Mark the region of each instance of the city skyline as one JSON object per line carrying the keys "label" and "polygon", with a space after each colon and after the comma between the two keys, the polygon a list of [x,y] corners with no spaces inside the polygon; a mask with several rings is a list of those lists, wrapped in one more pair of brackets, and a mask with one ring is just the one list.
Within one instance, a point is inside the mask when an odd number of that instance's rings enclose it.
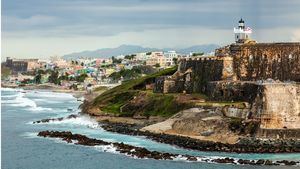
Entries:
{"label": "city skyline", "polygon": [[215,44],[222,45],[234,42],[233,27],[237,26],[237,21],[242,17],[245,21],[247,26],[253,28],[253,39],[262,42],[271,42],[300,41],[300,23],[297,22],[300,15],[297,11],[300,5],[296,0],[291,0],[287,3],[283,1],[248,1],[244,2],[236,0],[224,1],[196,1],[192,0],[183,2],[178,0],[158,1],[135,0],[115,1],[111,1],[105,0],[101,1],[89,0],[84,1],[78,0],[73,1],[65,0],[41,1],[31,0],[27,1],[15,0],[2,0],[2,58],[8,57],[29,58],[44,58],[53,55],[60,55],[87,50],[92,50],[110,47],[116,47],[123,44],[129,44],[138,45],[146,47],[165,48],[182,48],[194,45],[209,44]]}

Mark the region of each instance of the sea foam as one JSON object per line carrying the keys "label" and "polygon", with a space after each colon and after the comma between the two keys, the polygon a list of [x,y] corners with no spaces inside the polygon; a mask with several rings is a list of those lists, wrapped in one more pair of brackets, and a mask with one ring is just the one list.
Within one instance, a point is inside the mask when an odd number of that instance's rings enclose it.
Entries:
{"label": "sea foam", "polygon": [[[29,98],[25,97],[25,93],[23,93],[19,92],[18,94],[14,95],[15,97],[15,99],[9,100],[2,100],[2,103],[5,104],[9,104],[9,106],[18,107],[25,107],[29,109],[31,111],[50,111],[53,109],[49,108],[41,107],[37,106],[36,102],[33,100]],[[5,95],[8,96],[14,96],[12,95]]]}
{"label": "sea foam", "polygon": [[62,124],[73,125],[77,125],[86,126],[90,128],[98,128],[100,127],[97,121],[87,116],[80,116],[76,118],[66,118],[60,121],[55,120],[53,121],[49,121],[48,125],[49,124]]}

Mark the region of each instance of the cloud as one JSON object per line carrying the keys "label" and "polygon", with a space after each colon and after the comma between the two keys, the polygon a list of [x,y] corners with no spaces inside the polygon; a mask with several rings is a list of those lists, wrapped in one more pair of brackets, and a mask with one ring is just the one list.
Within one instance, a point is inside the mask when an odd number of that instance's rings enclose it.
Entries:
{"label": "cloud", "polygon": [[41,15],[34,15],[26,18],[24,18],[13,16],[3,16],[3,28],[5,31],[22,30],[26,29],[27,28],[39,27],[40,28],[42,26],[47,26],[56,24],[58,20],[59,19],[53,16]]}
{"label": "cloud", "polygon": [[[3,49],[5,56],[14,55],[22,56],[23,53],[33,56],[40,56],[48,54],[56,50],[58,54],[63,54],[67,50],[92,49],[101,48],[102,46],[109,47],[117,46],[121,44],[139,44],[151,47],[164,47],[186,46],[190,44],[212,43],[224,44],[232,42],[232,28],[237,25],[237,21],[241,16],[246,20],[246,24],[254,30],[254,37],[259,41],[280,41],[299,40],[299,30],[300,24],[299,20],[300,0],[289,0],[288,2],[280,0],[267,0],[263,1],[257,0],[248,1],[232,0],[200,0],[163,0],[88,0],[2,0],[2,30],[3,40],[8,43]],[[22,49],[18,53],[14,48],[14,44]],[[66,49],[62,49],[55,44],[61,44]],[[26,43],[27,48],[22,48],[22,43]],[[46,46],[50,50],[40,49]],[[40,46],[35,49],[34,46]]]}

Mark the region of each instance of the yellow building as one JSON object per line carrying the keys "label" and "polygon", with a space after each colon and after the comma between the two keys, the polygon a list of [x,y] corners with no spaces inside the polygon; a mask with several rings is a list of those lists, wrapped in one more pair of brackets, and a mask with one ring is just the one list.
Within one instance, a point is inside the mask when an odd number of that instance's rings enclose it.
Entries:
{"label": "yellow building", "polygon": [[147,58],[146,63],[146,65],[152,66],[156,66],[154,65],[159,64],[161,68],[162,67],[165,67],[166,63],[166,58],[164,56],[163,52],[151,52],[151,55]]}

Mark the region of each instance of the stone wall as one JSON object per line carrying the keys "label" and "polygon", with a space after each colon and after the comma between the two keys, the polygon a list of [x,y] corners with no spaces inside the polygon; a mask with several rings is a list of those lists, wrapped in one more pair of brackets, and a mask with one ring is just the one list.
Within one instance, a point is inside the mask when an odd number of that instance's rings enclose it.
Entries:
{"label": "stone wall", "polygon": [[217,101],[240,101],[253,102],[256,97],[256,94],[259,88],[256,82],[242,81],[213,81],[208,83],[206,88],[205,93],[210,99],[210,100]]}
{"label": "stone wall", "polygon": [[179,72],[184,72],[189,69],[191,70],[189,74],[187,74],[189,80],[190,81],[185,84],[185,90],[189,93],[200,92],[204,92],[205,90],[206,84],[211,81],[217,81],[222,79],[223,73],[224,63],[223,59],[222,59],[215,57],[211,57],[209,58],[202,58],[188,59],[184,59],[180,60],[180,65],[178,69]]}
{"label": "stone wall", "polygon": [[286,81],[295,81],[300,82],[300,43],[259,43],[255,44],[233,44],[216,50],[215,55],[221,57],[229,56],[233,58],[233,70],[235,74],[237,80],[249,81],[262,80],[270,78],[275,80]]}
{"label": "stone wall", "polygon": [[156,78],[155,82],[155,86],[154,87],[153,92],[158,93],[174,93],[183,92],[184,90],[184,86],[185,80],[181,79],[173,79],[172,77],[166,76],[161,76],[163,77]]}
{"label": "stone wall", "polygon": [[211,100],[216,101],[247,101],[250,105],[249,115],[253,118],[261,120],[261,128],[266,129],[300,129],[300,83],[275,83],[277,82],[269,83],[264,83],[240,81],[218,81],[216,82],[209,82],[207,86],[206,95],[208,95]]}
{"label": "stone wall", "polygon": [[299,139],[300,137],[300,130],[290,129],[259,129],[256,135],[257,137],[271,139],[269,138],[278,139]]}
{"label": "stone wall", "polygon": [[225,112],[226,116],[235,117],[250,118],[261,122],[260,129],[258,136],[269,138],[299,138],[300,124],[300,43],[254,43],[249,44],[233,44],[220,48],[215,51],[215,56],[193,58],[180,60],[178,70],[172,77],[157,79],[154,91],[164,93],[174,93],[178,92],[195,93],[205,93],[211,101],[239,101],[248,102],[247,108],[243,111],[228,108]]}
{"label": "stone wall", "polygon": [[[165,84],[173,88],[164,90],[175,92],[178,88],[177,92],[198,93],[208,93],[212,91],[210,88],[214,85],[207,83],[214,81],[219,81],[223,80],[232,81],[252,81],[272,79],[282,81],[293,81],[300,82],[300,43],[258,43],[254,44],[252,43],[248,44],[233,44],[220,48],[215,51],[215,56],[198,57],[194,58],[182,59],[179,62],[178,72],[182,75],[170,77]],[[233,97],[225,98],[225,99],[229,100]],[[165,83],[158,83],[158,86]],[[186,82],[178,82],[182,80]],[[206,88],[208,84],[209,89]],[[216,84],[215,87],[219,87]],[[221,100],[218,97],[217,100]]]}
{"label": "stone wall", "polygon": [[258,111],[260,116],[261,122],[261,128],[270,129],[300,129],[300,84],[284,83],[280,83],[276,84],[266,84],[262,85],[262,93],[257,95],[258,99],[253,104],[257,113]]}

